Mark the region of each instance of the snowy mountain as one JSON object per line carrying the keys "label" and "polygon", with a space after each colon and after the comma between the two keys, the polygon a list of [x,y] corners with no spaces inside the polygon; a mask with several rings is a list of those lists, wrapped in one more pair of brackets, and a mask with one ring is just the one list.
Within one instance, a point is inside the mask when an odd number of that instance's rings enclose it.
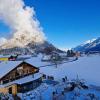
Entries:
{"label": "snowy mountain", "polygon": [[17,54],[15,53],[20,54],[30,54],[44,52],[44,49],[47,48],[52,48],[50,49],[55,50],[59,52],[60,52],[62,51],[58,49],[50,43],[46,41],[40,41],[38,42],[34,40],[34,41],[29,39],[28,41],[27,39],[23,37],[21,38],[14,38],[9,40],[5,40],[7,41],[1,45],[0,48],[0,54]]}
{"label": "snowy mountain", "polygon": [[86,52],[96,52],[94,51],[100,52],[100,36],[99,38],[86,41],[86,42],[81,45],[78,46],[74,48],[75,51]]}

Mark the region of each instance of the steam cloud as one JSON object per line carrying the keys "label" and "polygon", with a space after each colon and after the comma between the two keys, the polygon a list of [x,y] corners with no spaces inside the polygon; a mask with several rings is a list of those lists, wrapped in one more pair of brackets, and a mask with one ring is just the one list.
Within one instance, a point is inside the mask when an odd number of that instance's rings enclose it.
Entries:
{"label": "steam cloud", "polygon": [[[13,33],[11,39],[10,39],[10,43],[11,41],[14,42],[19,45],[19,44],[23,46],[24,45],[25,45],[30,42],[42,42],[46,39],[39,22],[36,18],[35,16],[35,12],[34,9],[28,6],[26,6],[23,0],[0,0],[0,20],[3,20],[11,29]],[[9,42],[9,41],[5,40],[7,39],[2,38],[4,42],[3,43],[3,44],[7,42]]]}

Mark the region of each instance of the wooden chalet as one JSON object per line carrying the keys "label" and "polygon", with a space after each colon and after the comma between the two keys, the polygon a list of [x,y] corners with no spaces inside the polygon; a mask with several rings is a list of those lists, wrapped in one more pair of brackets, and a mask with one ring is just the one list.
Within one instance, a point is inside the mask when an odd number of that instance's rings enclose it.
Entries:
{"label": "wooden chalet", "polygon": [[0,92],[14,94],[26,92],[31,90],[35,88],[41,84],[42,78],[41,80],[42,75],[39,72],[39,68],[30,64],[26,62],[18,61],[7,61],[9,62],[4,62],[0,63],[0,85],[1,83],[0,88]]}

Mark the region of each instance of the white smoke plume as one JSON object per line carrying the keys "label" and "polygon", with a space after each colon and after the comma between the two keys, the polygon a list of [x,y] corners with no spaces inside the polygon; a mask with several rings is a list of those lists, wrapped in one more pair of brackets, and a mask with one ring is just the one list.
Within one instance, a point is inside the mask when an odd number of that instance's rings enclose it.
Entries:
{"label": "white smoke plume", "polygon": [[[28,6],[26,6],[23,0],[0,0],[0,20],[3,20],[11,29],[13,33],[11,38],[8,42],[7,40],[8,44],[10,40],[11,43],[11,40],[13,44],[14,43],[16,42],[16,45],[20,45],[19,44],[22,46],[28,44],[30,42],[42,42],[46,39],[39,22],[36,18],[35,16],[35,12],[34,9]],[[10,43],[9,45],[11,45]]]}
{"label": "white smoke plume", "polygon": [[6,39],[2,37],[0,39],[0,46],[1,46],[7,42],[7,39]]}

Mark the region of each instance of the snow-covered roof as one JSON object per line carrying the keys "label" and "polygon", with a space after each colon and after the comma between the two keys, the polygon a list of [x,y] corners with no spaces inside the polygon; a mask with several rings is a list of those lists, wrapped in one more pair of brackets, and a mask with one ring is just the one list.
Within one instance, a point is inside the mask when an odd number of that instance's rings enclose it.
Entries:
{"label": "snow-covered roof", "polygon": [[9,55],[0,55],[0,58],[8,58],[12,56],[17,56],[13,54]]}
{"label": "snow-covered roof", "polygon": [[44,60],[50,60],[50,55],[46,55],[41,59]]}
{"label": "snow-covered roof", "polygon": [[0,55],[0,58],[8,58],[12,55]]}
{"label": "snow-covered roof", "polygon": [[32,55],[19,55],[18,58],[28,58],[32,57]]}
{"label": "snow-covered roof", "polygon": [[3,87],[8,86],[14,84],[20,84],[20,85],[25,83],[33,81],[38,79],[43,75],[40,73],[35,73],[34,75],[30,75],[23,78],[21,78],[17,80],[13,81],[3,85],[1,85],[2,87],[5,86]]}
{"label": "snow-covered roof", "polygon": [[5,62],[1,62],[0,65],[0,78],[1,78],[12,70],[21,63],[23,62],[21,61],[7,61]]}

